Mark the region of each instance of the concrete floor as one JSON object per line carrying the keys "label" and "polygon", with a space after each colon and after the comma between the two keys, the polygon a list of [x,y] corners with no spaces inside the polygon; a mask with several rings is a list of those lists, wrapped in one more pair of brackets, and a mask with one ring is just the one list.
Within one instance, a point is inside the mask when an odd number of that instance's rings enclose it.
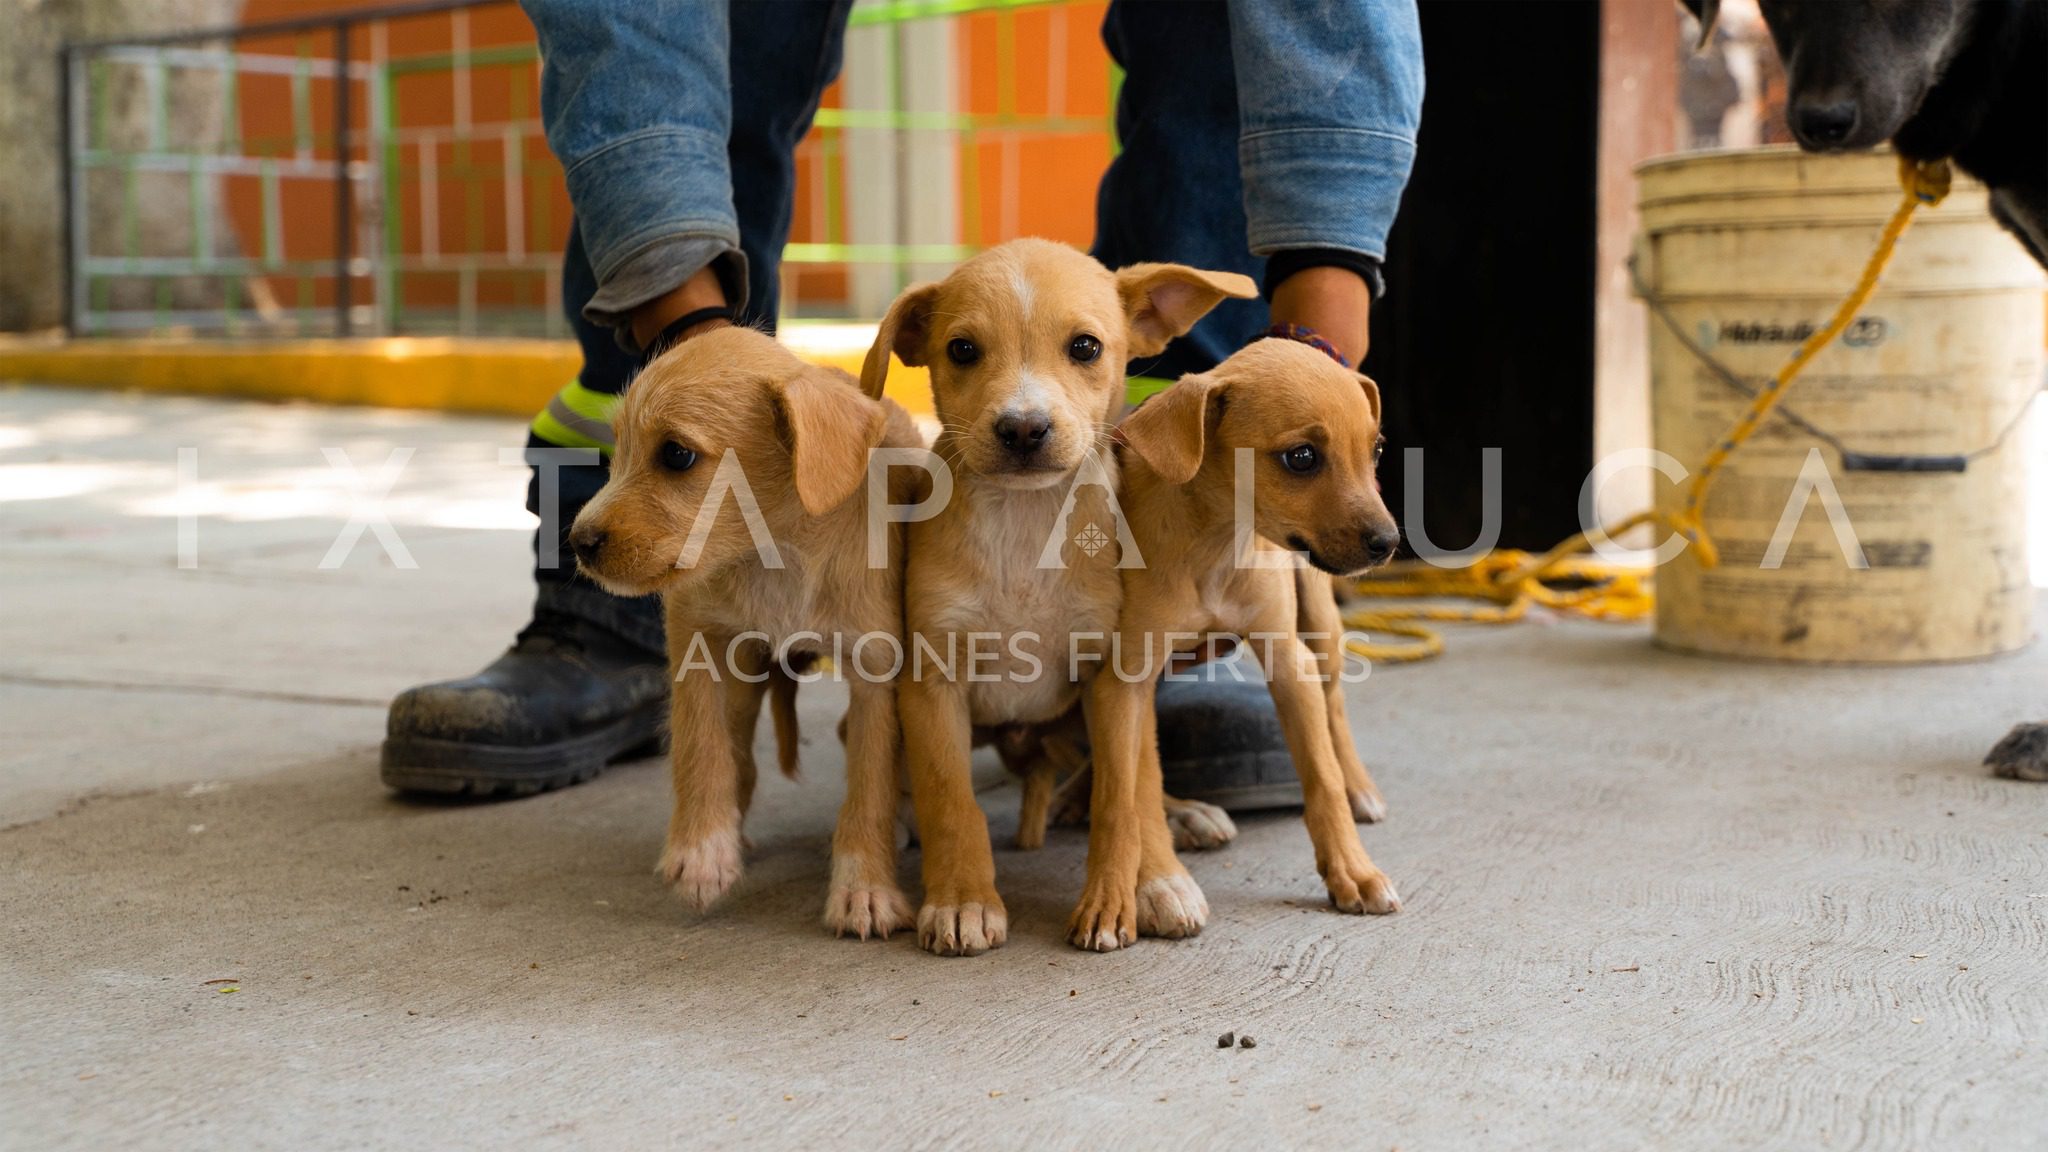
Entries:
{"label": "concrete floor", "polygon": [[[520,430],[509,422],[26,390],[0,390],[0,987],[0,1147],[647,1147],[666,1146],[2011,1149],[2048,1147],[2048,787],[1992,780],[1976,761],[2012,721],[2048,715],[2048,651],[1980,665],[1902,670],[1801,669],[1696,660],[1653,650],[1643,629],[1561,622],[1458,633],[1446,658],[1381,672],[1354,691],[1353,717],[1394,811],[1366,840],[1408,899],[1401,915],[1364,921],[1327,912],[1299,822],[1285,813],[1245,819],[1237,845],[1189,860],[1214,909],[1202,938],[1097,957],[1068,950],[1060,934],[1080,880],[1085,836],[1058,830],[1041,853],[998,853],[1013,929],[1007,947],[972,961],[928,958],[909,941],[836,942],[817,928],[838,779],[830,690],[806,694],[808,781],[769,780],[757,804],[749,877],[714,915],[688,916],[651,876],[668,802],[660,768],[631,764],[565,793],[486,806],[401,803],[375,780],[383,701],[413,680],[466,672],[498,651],[527,608],[519,471],[497,463]],[[338,571],[317,569],[350,507],[318,449],[339,444],[368,472],[395,443],[418,449],[387,507],[419,567],[395,568],[369,535]],[[199,567],[177,568],[178,512],[201,514]],[[176,494],[176,447],[200,445],[198,489]],[[985,793],[999,838],[1014,827],[1015,789]],[[1223,1030],[1256,1036],[1255,1050],[1217,1050]]]}

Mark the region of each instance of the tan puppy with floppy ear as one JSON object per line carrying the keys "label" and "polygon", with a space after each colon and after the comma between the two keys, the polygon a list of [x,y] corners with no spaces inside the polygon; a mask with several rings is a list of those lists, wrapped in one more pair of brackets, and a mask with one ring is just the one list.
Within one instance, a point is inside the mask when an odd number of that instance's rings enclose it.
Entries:
{"label": "tan puppy with floppy ear", "polygon": [[[901,659],[901,525],[885,524],[888,562],[870,566],[868,500],[862,499],[872,447],[923,448],[909,415],[892,402],[868,397],[847,373],[806,364],[762,332],[733,327],[698,336],[652,363],[631,386],[616,421],[617,447],[609,482],[578,516],[569,538],[581,566],[606,588],[622,595],[663,594],[672,674],[671,741],[675,805],[659,870],[694,908],[709,907],[741,872],[741,824],[754,787],[753,731],[769,663],[800,653],[832,654],[848,674],[847,793],[835,837],[825,922],[839,934],[885,936],[909,923],[909,909],[896,881],[895,832],[899,738],[893,678]],[[891,503],[912,502],[915,471],[894,470]]]}
{"label": "tan puppy with floppy ear", "polygon": [[923,858],[925,898],[917,920],[920,945],[940,954],[975,954],[1001,944],[1008,933],[985,819],[970,788],[969,761],[973,727],[1050,722],[1071,708],[1115,625],[1122,586],[1116,568],[1125,531],[1114,510],[1115,464],[1108,440],[1125,401],[1124,367],[1131,357],[1156,354],[1226,296],[1251,297],[1256,289],[1247,277],[1152,263],[1112,272],[1076,249],[1043,240],[1019,240],[977,254],[939,283],[912,287],[892,304],[863,368],[863,385],[880,396],[891,352],[910,366],[929,365],[940,432],[933,449],[952,474],[952,496],[934,515],[912,524],[905,584],[909,663],[899,682],[899,708]]}
{"label": "tan puppy with floppy ear", "polygon": [[1341,698],[1341,629],[1328,578],[1302,569],[1302,563],[1332,574],[1355,572],[1386,561],[1398,546],[1398,529],[1378,493],[1379,397],[1375,383],[1303,344],[1271,339],[1253,343],[1207,374],[1188,375],[1128,416],[1122,426],[1123,504],[1145,564],[1126,568],[1114,668],[1095,677],[1088,690],[1094,769],[1088,880],[1069,927],[1072,944],[1103,951],[1132,944],[1138,934],[1183,937],[1202,929],[1207,901],[1177,858],[1160,812],[1161,775],[1153,707],[1157,676],[1171,650],[1194,648],[1208,632],[1238,633],[1262,665],[1304,790],[1304,817],[1331,900],[1343,911],[1388,913],[1400,907],[1395,887],[1367,856],[1352,821],[1384,810],[1354,749]]}

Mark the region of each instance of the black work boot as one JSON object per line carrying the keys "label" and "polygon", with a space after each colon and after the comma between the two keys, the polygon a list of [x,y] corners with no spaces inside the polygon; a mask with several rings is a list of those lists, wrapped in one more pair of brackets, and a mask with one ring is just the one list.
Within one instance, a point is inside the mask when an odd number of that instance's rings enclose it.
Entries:
{"label": "black work boot", "polygon": [[[473,677],[418,686],[399,695],[390,706],[381,776],[386,785],[402,791],[480,796],[522,796],[586,781],[615,760],[658,751],[665,738],[669,691],[666,658],[657,650],[559,606],[561,589],[544,586],[534,617],[508,651]],[[578,588],[585,597],[603,595]]]}
{"label": "black work boot", "polygon": [[1184,800],[1200,801],[1233,811],[1301,806],[1304,795],[1269,691],[1253,665],[1247,670],[1248,682],[1240,682],[1226,671],[1212,679],[1207,673],[1218,666],[1210,665],[1196,671],[1197,680],[1163,679],[1157,687],[1156,708],[1160,760],[1165,794]]}
{"label": "black work boot", "polygon": [[580,464],[534,458],[525,507],[542,519],[535,537],[535,614],[509,651],[471,678],[420,685],[399,695],[391,705],[382,757],[382,780],[394,789],[425,793],[521,796],[580,783],[622,757],[655,751],[665,742],[669,687],[660,598],[612,596],[577,574],[565,540],[580,508],[604,486],[611,438],[604,403],[623,394],[641,360],[623,349],[612,331],[592,323],[582,312],[598,290],[578,228],[572,222],[561,275],[563,312],[583,351],[584,367],[531,424],[528,450],[575,449],[589,454]]}

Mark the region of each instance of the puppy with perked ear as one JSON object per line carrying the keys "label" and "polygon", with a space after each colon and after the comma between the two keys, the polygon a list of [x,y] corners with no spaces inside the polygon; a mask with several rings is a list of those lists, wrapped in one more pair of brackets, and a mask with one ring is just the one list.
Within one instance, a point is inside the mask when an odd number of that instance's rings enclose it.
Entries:
{"label": "puppy with perked ear", "polygon": [[[695,337],[653,362],[630,387],[616,420],[617,447],[608,483],[578,516],[568,539],[584,572],[617,595],[662,594],[672,670],[671,747],[674,807],[658,870],[693,908],[706,909],[736,881],[742,870],[742,823],[754,786],[753,733],[771,663],[828,653],[848,662],[847,792],[834,839],[825,923],[838,934],[886,936],[909,923],[909,908],[896,880],[895,825],[900,740],[893,677],[901,662],[903,526],[887,523],[887,563],[870,565],[867,487],[871,448],[923,448],[909,415],[891,401],[866,396],[847,373],[805,363],[760,331],[729,327]],[[920,473],[892,469],[890,503],[915,504]]]}

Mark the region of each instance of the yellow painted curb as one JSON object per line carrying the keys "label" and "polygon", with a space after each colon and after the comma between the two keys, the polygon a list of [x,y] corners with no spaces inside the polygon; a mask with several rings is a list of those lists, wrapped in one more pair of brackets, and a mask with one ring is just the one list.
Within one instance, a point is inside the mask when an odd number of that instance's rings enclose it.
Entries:
{"label": "yellow painted curb", "polygon": [[[538,412],[581,367],[580,349],[571,341],[393,337],[345,340],[231,341],[161,340],[54,341],[29,339],[0,341],[0,380],[159,393],[498,414],[527,418]],[[892,362],[886,392],[915,415],[932,412],[927,372]],[[838,349],[811,349],[797,347],[808,359],[859,374],[863,353]]]}

